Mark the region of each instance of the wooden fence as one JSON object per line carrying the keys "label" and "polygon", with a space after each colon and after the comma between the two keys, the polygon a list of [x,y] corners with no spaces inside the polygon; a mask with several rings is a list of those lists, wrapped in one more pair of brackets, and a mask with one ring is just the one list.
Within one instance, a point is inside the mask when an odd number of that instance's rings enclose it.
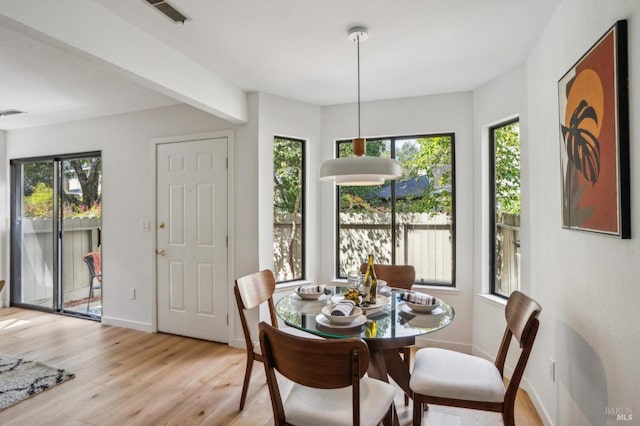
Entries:
{"label": "wooden fence", "polygon": [[[22,302],[33,304],[46,303],[52,299],[53,293],[53,219],[32,219],[24,218],[22,222]],[[62,280],[64,292],[63,297],[66,302],[88,297],[90,281],[88,269],[82,258],[85,254],[98,249],[98,230],[100,226],[100,218],[71,218],[63,220],[64,234],[62,250]]]}
{"label": "wooden fence", "polygon": [[[396,263],[415,265],[417,282],[452,282],[452,241],[450,227],[446,216],[442,215],[433,217],[425,214],[399,214],[397,220]],[[341,222],[339,243],[341,275],[346,276],[347,271],[358,268],[360,262],[365,261],[368,251],[376,252],[376,263],[387,263],[391,261],[391,244],[390,215],[385,213],[361,214],[343,214],[341,216]],[[300,269],[301,262],[300,223],[296,222],[296,231],[294,237],[294,244],[290,244],[292,232],[292,218],[288,216],[277,216],[274,225],[274,269],[278,281],[292,279],[291,264]]]}
{"label": "wooden fence", "polygon": [[508,296],[511,292],[520,288],[520,215],[504,214],[501,221],[497,223],[496,228],[496,292]]}

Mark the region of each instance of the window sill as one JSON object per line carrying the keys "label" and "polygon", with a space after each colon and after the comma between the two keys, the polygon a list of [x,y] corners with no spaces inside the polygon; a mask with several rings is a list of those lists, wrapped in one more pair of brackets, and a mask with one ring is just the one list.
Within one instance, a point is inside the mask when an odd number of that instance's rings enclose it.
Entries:
{"label": "window sill", "polygon": [[490,294],[478,294],[478,297],[483,301],[488,304],[499,307],[503,309],[505,308],[507,301],[507,299],[497,296]]}
{"label": "window sill", "polygon": [[281,283],[276,284],[276,291],[280,290],[293,289],[302,285],[314,284],[312,283],[314,282],[307,280],[296,280],[298,281],[294,281]]}
{"label": "window sill", "polygon": [[460,294],[461,290],[455,287],[440,286],[426,285],[418,284],[414,284],[412,288],[415,291],[422,291],[430,293],[456,294]]}

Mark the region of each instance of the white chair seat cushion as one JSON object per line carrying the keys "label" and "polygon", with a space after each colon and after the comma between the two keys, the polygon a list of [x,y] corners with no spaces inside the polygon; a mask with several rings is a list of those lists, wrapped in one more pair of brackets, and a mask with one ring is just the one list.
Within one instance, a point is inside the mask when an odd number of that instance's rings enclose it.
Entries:
{"label": "white chair seat cushion", "polygon": [[505,389],[501,375],[494,364],[482,358],[458,352],[436,348],[425,348],[416,352],[414,368],[410,381],[410,388],[415,392],[423,395],[457,399],[490,402],[504,402]]}
{"label": "white chair seat cushion", "polygon": [[[294,425],[305,426],[352,426],[352,387],[333,389],[317,389],[304,386],[294,383],[290,391],[283,400],[283,405],[287,423]],[[379,423],[388,411],[394,398],[395,388],[388,383],[364,376],[360,382],[360,424],[365,425],[375,425]]]}
{"label": "white chair seat cushion", "polygon": [[[314,334],[304,331],[294,327],[284,326],[279,328],[279,330],[289,334],[301,337],[313,339],[323,339],[323,337],[318,336]],[[258,354],[262,355],[261,349],[260,342],[258,341],[253,343],[253,351]]]}

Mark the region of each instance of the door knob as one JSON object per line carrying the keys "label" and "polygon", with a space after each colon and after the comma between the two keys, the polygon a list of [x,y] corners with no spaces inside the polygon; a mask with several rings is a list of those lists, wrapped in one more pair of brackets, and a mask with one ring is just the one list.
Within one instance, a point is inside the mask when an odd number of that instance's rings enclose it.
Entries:
{"label": "door knob", "polygon": [[162,256],[166,255],[165,254],[165,250],[163,249],[158,249],[160,250],[156,250],[156,254]]}

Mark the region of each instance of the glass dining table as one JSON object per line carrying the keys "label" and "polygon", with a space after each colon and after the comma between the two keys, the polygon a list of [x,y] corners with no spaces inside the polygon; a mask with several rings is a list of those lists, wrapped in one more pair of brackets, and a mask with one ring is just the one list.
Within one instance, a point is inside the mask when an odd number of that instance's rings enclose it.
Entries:
{"label": "glass dining table", "polygon": [[388,382],[390,376],[408,396],[412,396],[409,386],[410,372],[403,360],[398,349],[415,344],[415,337],[442,329],[454,320],[455,310],[443,300],[439,299],[439,306],[430,312],[426,313],[414,312],[402,298],[404,290],[387,287],[381,287],[375,304],[363,309],[365,314],[347,325],[335,325],[321,312],[324,307],[339,302],[348,288],[347,286],[326,286],[327,291],[317,299],[312,300],[304,299],[294,292],[278,300],[275,306],[277,315],[288,325],[327,338],[359,337],[366,342],[370,351],[370,363],[368,371],[369,376]]}

